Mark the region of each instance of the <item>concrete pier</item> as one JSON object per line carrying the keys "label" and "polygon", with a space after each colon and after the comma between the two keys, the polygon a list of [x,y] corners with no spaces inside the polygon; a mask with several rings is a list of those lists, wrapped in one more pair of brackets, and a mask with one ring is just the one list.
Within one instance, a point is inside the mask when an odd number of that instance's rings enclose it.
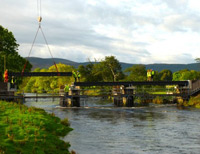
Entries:
{"label": "concrete pier", "polygon": [[65,107],[80,107],[80,87],[78,86],[74,87],[72,84],[69,89],[69,93],[68,94],[64,92],[64,88],[62,89],[60,89],[60,96],[64,96],[60,98],[60,106]]}
{"label": "concrete pier", "polygon": [[118,107],[133,107],[134,105],[134,99],[133,95],[134,89],[133,87],[115,86],[117,87],[114,87],[113,93],[114,97],[114,105]]}

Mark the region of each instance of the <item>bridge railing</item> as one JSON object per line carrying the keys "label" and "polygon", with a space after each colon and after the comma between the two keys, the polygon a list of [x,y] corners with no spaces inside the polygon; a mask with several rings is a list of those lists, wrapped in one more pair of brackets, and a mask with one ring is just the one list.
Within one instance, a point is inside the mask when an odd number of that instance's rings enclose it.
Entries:
{"label": "bridge railing", "polygon": [[200,89],[200,80],[194,80],[196,81],[192,81],[192,87],[190,91],[190,95],[195,95],[193,94],[199,93]]}
{"label": "bridge railing", "polygon": [[192,81],[192,90],[195,90],[200,88],[200,80],[194,80],[196,81]]}

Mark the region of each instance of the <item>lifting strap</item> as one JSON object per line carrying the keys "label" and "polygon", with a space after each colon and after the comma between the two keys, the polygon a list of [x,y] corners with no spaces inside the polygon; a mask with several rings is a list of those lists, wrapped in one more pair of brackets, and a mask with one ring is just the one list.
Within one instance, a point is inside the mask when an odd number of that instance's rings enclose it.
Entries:
{"label": "lifting strap", "polygon": [[[41,26],[42,17],[41,16],[41,0],[38,0],[37,2],[38,16],[38,24],[39,22],[38,28],[36,32],[36,34],[32,43],[32,45],[28,55],[27,59],[29,58],[32,50],[35,43],[35,41],[37,37],[39,30],[40,30],[47,46],[50,54],[55,66],[56,70],[58,74],[59,77],[60,75],[60,73],[59,72],[56,64],[51,51],[46,38]],[[28,60],[26,60],[24,67],[22,71],[21,76],[23,77],[24,72],[27,64]]]}

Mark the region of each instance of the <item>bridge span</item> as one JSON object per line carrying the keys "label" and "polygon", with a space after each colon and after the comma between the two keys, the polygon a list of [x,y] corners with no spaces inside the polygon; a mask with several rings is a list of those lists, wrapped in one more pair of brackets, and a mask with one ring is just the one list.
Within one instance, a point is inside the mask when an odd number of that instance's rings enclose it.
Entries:
{"label": "bridge span", "polygon": [[[60,89],[63,91],[58,94],[50,96],[38,96],[40,95],[32,96],[26,96],[22,95],[20,96],[15,95],[14,91],[11,90],[7,87],[9,87],[9,83],[0,83],[0,99],[5,99],[3,100],[10,99],[26,99],[35,97],[36,99],[43,98],[60,98],[60,105],[63,106],[80,106],[80,98],[95,97],[102,96],[104,97],[109,96],[114,98],[114,103],[120,106],[134,106],[134,100],[139,97],[143,99],[152,99],[158,96],[161,97],[181,97],[185,100],[187,100],[192,96],[196,96],[194,95],[200,94],[200,80],[191,81],[187,80],[189,81],[148,81],[140,82],[142,81],[122,82],[75,82],[71,85],[70,90],[68,96],[64,91],[64,89]],[[152,89],[156,89],[155,87],[151,87],[153,88],[146,91],[145,86],[166,86],[167,85],[175,85],[171,87],[176,87],[175,89],[180,91],[174,91],[169,93],[167,92],[161,94],[152,92]],[[91,86],[110,86],[108,93],[104,88],[100,89],[104,89],[104,93],[100,93],[97,95],[91,95],[83,92],[86,89],[81,87],[89,87]],[[91,88],[85,88],[87,89],[92,89],[93,87]],[[158,88],[157,91],[159,91]]]}
{"label": "bridge span", "polygon": [[133,86],[148,85],[161,85],[159,86],[168,85],[172,85],[187,86],[189,85],[189,81],[131,81],[129,82],[74,82],[74,85],[77,86],[82,86],[80,87],[85,86],[122,86],[120,85],[127,86]]}

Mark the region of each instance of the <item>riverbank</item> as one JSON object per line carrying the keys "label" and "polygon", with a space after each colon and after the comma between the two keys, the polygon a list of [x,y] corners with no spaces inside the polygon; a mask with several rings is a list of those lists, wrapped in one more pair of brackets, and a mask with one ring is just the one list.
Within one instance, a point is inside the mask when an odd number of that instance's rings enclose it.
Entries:
{"label": "riverbank", "polygon": [[176,97],[178,98],[172,101],[165,99],[164,99],[160,97],[156,97],[155,100],[154,98],[152,102],[155,104],[160,104],[177,103],[178,106],[191,107],[200,108],[200,94],[194,97],[192,97],[188,100],[190,101],[185,101],[180,97]]}
{"label": "riverbank", "polygon": [[10,102],[0,101],[0,153],[13,153],[11,154],[18,153],[53,153],[51,154],[58,153],[56,154],[63,153],[67,153],[66,154],[70,153],[69,150],[70,144],[59,139],[64,136],[65,136],[73,129],[69,127],[68,119],[61,120],[53,114],[48,114],[42,109],[31,107],[29,108],[24,105]]}
{"label": "riverbank", "polygon": [[195,97],[191,97],[188,103],[189,106],[194,106],[192,107],[200,108],[200,94]]}

